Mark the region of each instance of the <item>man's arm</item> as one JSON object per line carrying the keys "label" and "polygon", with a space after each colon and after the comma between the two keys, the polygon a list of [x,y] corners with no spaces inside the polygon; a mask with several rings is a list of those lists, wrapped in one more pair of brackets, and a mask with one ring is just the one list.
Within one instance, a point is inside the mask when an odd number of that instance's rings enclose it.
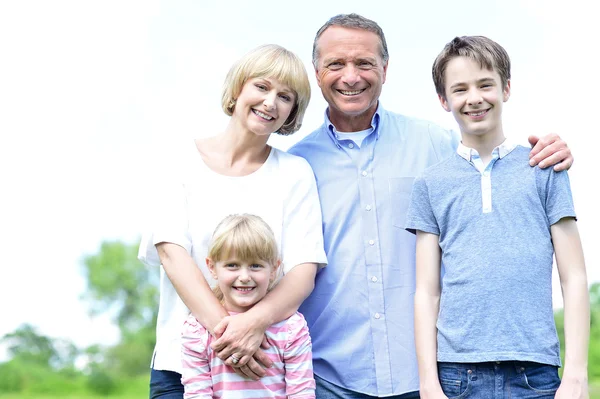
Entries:
{"label": "man's arm", "polygon": [[589,296],[584,258],[580,238],[575,220],[571,218],[564,218],[550,227],[563,296],[564,308],[565,361],[562,381],[555,398],[588,398],[587,362],[590,322]]}
{"label": "man's arm", "polygon": [[417,230],[416,247],[416,278],[415,307],[415,338],[420,380],[420,394],[423,399],[440,398],[446,398],[439,382],[437,367],[437,331],[436,324],[439,312],[440,290],[441,250],[439,246],[439,236],[437,235]]}
{"label": "man's arm", "polygon": [[568,170],[572,166],[574,159],[569,148],[568,149],[567,143],[556,134],[552,133],[540,138],[536,136],[529,136],[528,140],[533,147],[530,153],[530,165],[532,166],[539,165],[540,168],[545,168],[554,165],[554,170],[557,171]]}

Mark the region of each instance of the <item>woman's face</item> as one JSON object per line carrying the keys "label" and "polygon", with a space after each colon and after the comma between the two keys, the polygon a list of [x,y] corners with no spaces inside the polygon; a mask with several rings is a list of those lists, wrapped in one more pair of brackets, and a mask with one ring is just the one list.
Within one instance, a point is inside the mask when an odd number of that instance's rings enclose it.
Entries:
{"label": "woman's face", "polygon": [[248,130],[257,135],[268,135],[280,129],[288,118],[296,102],[296,95],[290,87],[281,83],[276,79],[264,77],[256,77],[248,80],[244,85],[236,101],[235,108],[232,117],[236,119]]}

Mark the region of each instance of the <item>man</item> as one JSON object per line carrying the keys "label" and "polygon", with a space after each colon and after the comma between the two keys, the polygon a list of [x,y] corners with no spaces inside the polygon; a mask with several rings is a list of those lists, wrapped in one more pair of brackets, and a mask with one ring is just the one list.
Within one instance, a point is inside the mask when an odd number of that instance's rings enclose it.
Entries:
{"label": "man", "polygon": [[[388,52],[384,35],[377,23],[355,14],[333,16],[318,32],[313,45],[313,60],[318,84],[328,105],[323,125],[288,151],[303,157],[311,164],[316,177],[323,214],[324,234],[328,266],[318,273],[314,290],[300,309],[308,321],[313,343],[313,359],[318,398],[368,398],[372,397],[417,398],[419,385],[414,340],[415,238],[403,228],[414,176],[453,152],[458,144],[459,137],[429,122],[406,117],[385,110],[378,101],[387,72]],[[573,160],[567,146],[555,135],[541,139],[533,151],[532,165],[545,158],[544,166],[561,161],[556,170],[569,168]]]}

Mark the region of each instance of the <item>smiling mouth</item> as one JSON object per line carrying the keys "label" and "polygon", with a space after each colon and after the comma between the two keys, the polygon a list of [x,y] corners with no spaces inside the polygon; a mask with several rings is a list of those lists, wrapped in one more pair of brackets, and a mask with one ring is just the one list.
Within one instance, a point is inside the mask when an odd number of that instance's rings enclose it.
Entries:
{"label": "smiling mouth", "polygon": [[488,113],[489,109],[485,109],[487,110],[473,111],[469,112],[465,112],[466,115],[473,117],[479,117],[484,115]]}
{"label": "smiling mouth", "polygon": [[274,117],[270,116],[259,111],[254,109],[252,109],[252,111],[253,113],[261,118],[269,121],[274,119]]}
{"label": "smiling mouth", "polygon": [[237,291],[244,292],[244,293],[252,291],[255,287],[232,287]]}
{"label": "smiling mouth", "polygon": [[337,90],[339,93],[345,96],[355,96],[360,94],[366,90],[367,89],[362,89],[358,90]]}

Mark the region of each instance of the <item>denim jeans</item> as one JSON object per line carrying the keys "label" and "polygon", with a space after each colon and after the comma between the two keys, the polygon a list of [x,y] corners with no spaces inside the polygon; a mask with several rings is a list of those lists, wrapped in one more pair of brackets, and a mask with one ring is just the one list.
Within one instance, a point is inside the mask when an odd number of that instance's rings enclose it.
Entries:
{"label": "denim jeans", "polygon": [[[316,382],[316,399],[373,399],[377,397],[364,394],[348,390],[331,383],[315,375],[314,377]],[[406,394],[384,397],[387,399],[419,399],[419,392],[411,392]]]}
{"label": "denim jeans", "polygon": [[181,382],[181,375],[175,372],[163,370],[159,370],[151,369],[150,384],[150,392],[149,399],[183,399],[184,388]]}
{"label": "denim jeans", "polygon": [[506,362],[467,363],[438,363],[438,373],[443,392],[450,399],[460,399],[464,398],[477,399],[553,399],[560,384],[560,379],[558,375],[558,367],[554,366],[530,362],[508,361]]}

